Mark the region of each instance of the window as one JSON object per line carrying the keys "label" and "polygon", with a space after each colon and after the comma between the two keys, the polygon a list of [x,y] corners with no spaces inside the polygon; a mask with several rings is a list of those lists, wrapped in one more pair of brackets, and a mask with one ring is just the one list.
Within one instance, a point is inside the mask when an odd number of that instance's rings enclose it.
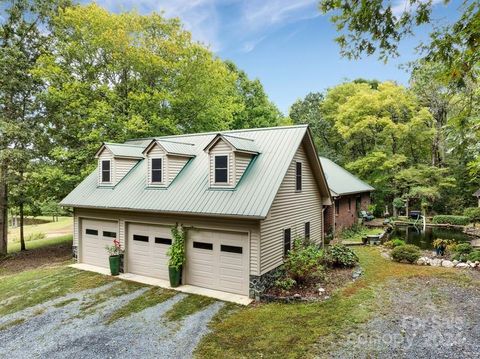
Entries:
{"label": "window", "polygon": [[102,160],[101,163],[101,174],[102,182],[108,183],[111,182],[111,161],[109,160]]}
{"label": "window", "polygon": [[103,232],[103,236],[106,237],[112,238],[116,238],[116,232],[104,231]]}
{"label": "window", "polygon": [[195,242],[194,240],[193,244],[193,248],[203,249],[208,250],[213,250],[213,244],[211,243],[199,242]]}
{"label": "window", "polygon": [[296,191],[301,191],[302,189],[302,163],[300,162],[296,162]]}
{"label": "window", "polygon": [[339,215],[340,204],[339,200],[335,200],[335,211],[336,215]]}
{"label": "window", "polygon": [[149,237],[147,236],[141,235],[137,235],[135,234],[134,233],[133,238],[134,241],[149,242]]}
{"label": "window", "polygon": [[172,243],[172,239],[167,238],[155,237],[155,242],[156,244],[160,244],[171,245]]}
{"label": "window", "polygon": [[86,234],[89,235],[98,235],[98,231],[93,229],[86,229]]}
{"label": "window", "polygon": [[238,246],[225,245],[221,245],[221,251],[226,252],[233,253],[242,254],[243,250],[243,248]]}
{"label": "window", "polygon": [[215,183],[227,183],[228,181],[228,155],[220,155],[214,157],[214,162],[215,168],[214,179]]}
{"label": "window", "polygon": [[154,183],[161,183],[162,181],[162,159],[160,158],[152,158],[151,161],[151,182]]}
{"label": "window", "polygon": [[289,228],[284,230],[284,256],[286,256],[291,248],[291,229]]}
{"label": "window", "polygon": [[348,209],[350,213],[351,211],[351,198],[349,198],[348,201]]}
{"label": "window", "polygon": [[304,235],[305,239],[310,239],[310,222],[306,222],[304,226]]}

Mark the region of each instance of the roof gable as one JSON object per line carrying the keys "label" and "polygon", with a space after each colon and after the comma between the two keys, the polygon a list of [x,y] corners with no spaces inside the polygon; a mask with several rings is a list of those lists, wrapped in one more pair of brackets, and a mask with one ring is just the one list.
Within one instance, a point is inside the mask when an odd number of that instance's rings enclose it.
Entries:
{"label": "roof gable", "polygon": [[253,139],[249,138],[241,137],[229,134],[218,133],[212,140],[203,150],[209,152],[218,142],[222,140],[228,144],[235,151],[247,153],[252,154],[258,154],[259,152],[258,148],[255,143]]}
{"label": "roof gable", "polygon": [[142,152],[144,154],[148,154],[155,145],[161,147],[167,154],[172,155],[182,156],[189,157],[195,157],[195,151],[194,144],[169,140],[161,139],[153,139],[148,145]]}
{"label": "roof gable", "polygon": [[144,157],[142,153],[144,146],[133,145],[127,144],[107,143],[103,143],[99,149],[96,153],[95,157],[99,157],[103,151],[108,150],[112,154],[114,158],[119,158],[142,159]]}
{"label": "roof gable", "polygon": [[[209,185],[209,154],[204,150],[219,133],[208,133],[155,138],[158,142],[163,140],[176,142],[191,143],[194,156],[182,170],[167,189],[148,189],[146,185],[147,161],[142,159],[113,190],[98,187],[96,171],[90,175],[60,203],[65,206],[103,208],[203,215],[228,216],[243,216],[253,218],[265,218],[271,206],[294,156],[302,141],[306,141],[309,158],[312,158],[312,166],[320,188],[326,187],[321,192],[329,201],[329,195],[326,183],[322,178],[321,167],[318,161],[311,137],[306,125],[223,132],[223,134],[252,139],[258,149],[259,153],[249,166],[248,172],[234,189],[212,189]],[[152,143],[152,139],[144,139],[133,142],[144,150]]]}

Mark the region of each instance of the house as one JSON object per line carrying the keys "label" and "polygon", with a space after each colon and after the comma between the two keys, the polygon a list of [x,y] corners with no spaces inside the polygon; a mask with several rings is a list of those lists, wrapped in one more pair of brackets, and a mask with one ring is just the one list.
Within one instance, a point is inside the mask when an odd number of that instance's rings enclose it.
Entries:
{"label": "house", "polygon": [[480,207],[480,189],[479,189],[472,195],[477,198],[478,202],[478,207]]}
{"label": "house", "polygon": [[301,125],[295,126],[195,134],[131,140],[122,144],[104,143],[97,152],[98,167],[60,203],[74,208],[74,254],[79,262],[101,267],[108,267],[108,255],[104,247],[117,238],[125,249],[123,272],[168,280],[168,260],[166,253],[172,242],[171,229],[175,224],[183,225],[187,232],[186,257],[182,282],[186,284],[253,297],[262,291],[267,283],[272,280],[272,272],[283,263],[283,259],[296,237],[307,237],[319,244],[323,238],[322,206],[331,204],[330,193],[308,127]]}
{"label": "house", "polygon": [[326,233],[339,230],[350,227],[358,221],[358,213],[362,210],[367,210],[371,202],[370,194],[375,189],[363,181],[329,159],[324,157],[320,157],[321,164],[333,199],[333,204],[325,209],[324,214],[325,229]]}

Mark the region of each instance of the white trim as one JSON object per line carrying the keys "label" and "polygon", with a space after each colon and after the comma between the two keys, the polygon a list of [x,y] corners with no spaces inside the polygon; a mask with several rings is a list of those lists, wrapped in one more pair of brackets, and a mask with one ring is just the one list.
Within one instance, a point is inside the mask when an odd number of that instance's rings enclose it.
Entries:
{"label": "white trim", "polygon": [[[114,161],[111,159],[105,159],[99,158],[100,164],[100,184],[110,185],[113,184],[114,170]],[[109,181],[103,181],[103,162],[108,162],[110,163],[109,168],[110,166],[109,173]]]}
{"label": "white trim", "polygon": [[[212,172],[213,181],[212,185],[218,187],[232,187],[232,185],[230,182],[231,177],[230,164],[230,153],[218,153],[213,155],[213,174]],[[226,166],[227,172],[227,181],[225,182],[216,182],[215,173],[216,168],[215,165],[216,161],[216,157],[227,157],[227,162]]]}
{"label": "white trim", "polygon": [[[166,167],[165,162],[166,164],[166,156],[148,156],[148,160],[149,162],[147,167],[148,169],[148,185],[151,186],[161,186],[165,185]],[[152,160],[154,159],[160,159],[161,161],[161,181],[159,182],[153,182],[152,179]]]}

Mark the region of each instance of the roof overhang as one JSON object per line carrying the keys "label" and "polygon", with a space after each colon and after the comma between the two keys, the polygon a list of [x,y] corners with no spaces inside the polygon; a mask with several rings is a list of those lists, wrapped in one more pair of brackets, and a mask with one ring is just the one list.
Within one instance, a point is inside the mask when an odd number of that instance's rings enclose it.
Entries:
{"label": "roof overhang", "polygon": [[232,142],[228,140],[228,137],[223,135],[219,133],[214,136],[214,138],[205,146],[204,151],[208,152],[221,140],[225,141],[232,149],[235,152],[245,153],[246,154],[257,155],[260,153],[257,151],[251,151],[243,149],[237,148]]}
{"label": "roof overhang", "polygon": [[[144,158],[141,156],[135,156],[119,155],[110,150],[108,146],[110,144],[106,143],[102,143],[102,144],[95,154],[95,158],[98,158],[105,149],[111,152],[113,157],[119,159],[125,159],[140,160]],[[118,144],[121,145],[123,144]]]}
{"label": "roof overhang", "polygon": [[194,154],[180,153],[181,152],[168,151],[161,143],[161,142],[154,138],[142,152],[143,154],[147,154],[155,145],[157,145],[164,150],[167,154],[168,155],[177,156],[188,157],[192,158],[196,156]]}

